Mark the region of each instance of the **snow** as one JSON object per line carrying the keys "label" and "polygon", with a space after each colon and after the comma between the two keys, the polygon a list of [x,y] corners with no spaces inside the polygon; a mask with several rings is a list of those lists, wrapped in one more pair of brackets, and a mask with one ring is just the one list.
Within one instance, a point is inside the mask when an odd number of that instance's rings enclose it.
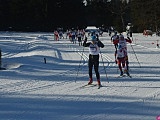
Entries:
{"label": "snow", "polygon": [[[127,44],[130,64],[130,73],[133,78],[126,77],[122,78],[118,78],[119,73],[117,65],[114,62],[114,47],[111,42],[110,38],[106,32],[100,39],[105,45],[105,47],[101,49],[100,65],[99,69],[101,77],[101,80],[103,87],[97,90],[97,86],[91,87],[81,87],[88,83],[88,70],[87,66],[88,56],[88,48],[84,48],[77,44],[73,44],[67,39],[62,39],[59,41],[54,41],[53,33],[31,32],[26,33],[24,32],[0,32],[0,47],[2,51],[2,67],[6,68],[6,70],[0,70],[0,119],[3,120],[79,120],[156,120],[156,118],[160,113],[160,48],[156,48],[157,41],[160,38],[154,35],[146,37],[141,34],[143,33],[133,33],[133,44]],[[96,84],[96,78],[94,73],[94,83]],[[107,73],[107,77],[106,79],[105,69]],[[46,63],[45,65],[44,59],[46,59]],[[103,65],[104,62],[105,67]]]}

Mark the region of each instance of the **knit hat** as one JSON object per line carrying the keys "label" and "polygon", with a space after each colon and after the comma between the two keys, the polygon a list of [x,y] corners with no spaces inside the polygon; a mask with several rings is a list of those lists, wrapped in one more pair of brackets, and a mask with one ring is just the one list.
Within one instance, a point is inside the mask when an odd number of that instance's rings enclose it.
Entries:
{"label": "knit hat", "polygon": [[94,41],[96,41],[96,36],[91,36],[91,40]]}

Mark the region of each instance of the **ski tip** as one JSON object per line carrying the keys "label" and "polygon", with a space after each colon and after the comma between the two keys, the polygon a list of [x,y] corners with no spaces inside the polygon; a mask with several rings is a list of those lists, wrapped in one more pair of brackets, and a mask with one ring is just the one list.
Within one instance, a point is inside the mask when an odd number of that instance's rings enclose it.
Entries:
{"label": "ski tip", "polygon": [[132,76],[130,75],[123,75],[121,76],[116,76],[119,78],[127,77],[132,78]]}
{"label": "ski tip", "polygon": [[128,76],[131,78],[132,78],[132,76]]}
{"label": "ski tip", "polygon": [[104,86],[101,85],[98,85],[98,89],[99,89]]}

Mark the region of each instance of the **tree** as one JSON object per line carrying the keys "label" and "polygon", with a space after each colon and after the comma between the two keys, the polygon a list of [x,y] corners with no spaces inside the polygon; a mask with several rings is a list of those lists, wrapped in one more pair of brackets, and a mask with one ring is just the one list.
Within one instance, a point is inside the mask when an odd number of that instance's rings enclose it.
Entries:
{"label": "tree", "polygon": [[137,32],[141,32],[145,29],[150,29],[154,31],[157,31],[160,26],[160,11],[159,7],[160,5],[160,1],[158,0],[147,1],[145,0],[131,0],[131,5],[132,7],[131,12],[133,19],[135,27],[136,25],[137,31]]}
{"label": "tree", "polygon": [[111,0],[108,5],[108,9],[111,13],[112,14],[114,15],[114,19],[116,23],[117,26],[120,26],[118,27],[120,31],[125,31],[126,25],[125,20],[126,18],[128,10],[129,12],[130,6],[128,0]]}

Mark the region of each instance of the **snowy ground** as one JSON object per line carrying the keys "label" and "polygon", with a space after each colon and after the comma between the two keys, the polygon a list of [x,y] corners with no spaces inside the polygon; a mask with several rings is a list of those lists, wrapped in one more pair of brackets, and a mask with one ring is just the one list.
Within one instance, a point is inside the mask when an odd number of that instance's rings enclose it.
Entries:
{"label": "snowy ground", "polygon": [[[54,41],[53,33],[30,33],[8,32],[0,32],[0,47],[2,51],[2,67],[6,67],[6,70],[0,70],[0,119],[3,120],[75,120],[156,120],[156,116],[160,115],[160,48],[156,48],[156,43],[160,38],[155,36],[144,37],[142,33],[138,34],[133,34],[133,43],[128,45],[129,58],[130,64],[130,72],[132,78],[124,77],[126,78],[118,78],[119,73],[117,66],[114,62],[114,47],[111,43],[110,38],[106,32],[100,39],[106,46],[101,51],[102,58],[100,58],[100,66],[99,70],[101,75],[101,80],[103,87],[97,90],[97,86],[91,87],[81,87],[88,83],[88,72],[87,67],[88,53],[88,49],[71,43],[68,39],[63,39],[59,41]],[[106,79],[105,68],[108,74]],[[96,83],[95,75],[94,77],[94,83]],[[46,60],[46,65],[44,62],[44,57]],[[104,68],[103,63],[104,61],[105,69]]]}

